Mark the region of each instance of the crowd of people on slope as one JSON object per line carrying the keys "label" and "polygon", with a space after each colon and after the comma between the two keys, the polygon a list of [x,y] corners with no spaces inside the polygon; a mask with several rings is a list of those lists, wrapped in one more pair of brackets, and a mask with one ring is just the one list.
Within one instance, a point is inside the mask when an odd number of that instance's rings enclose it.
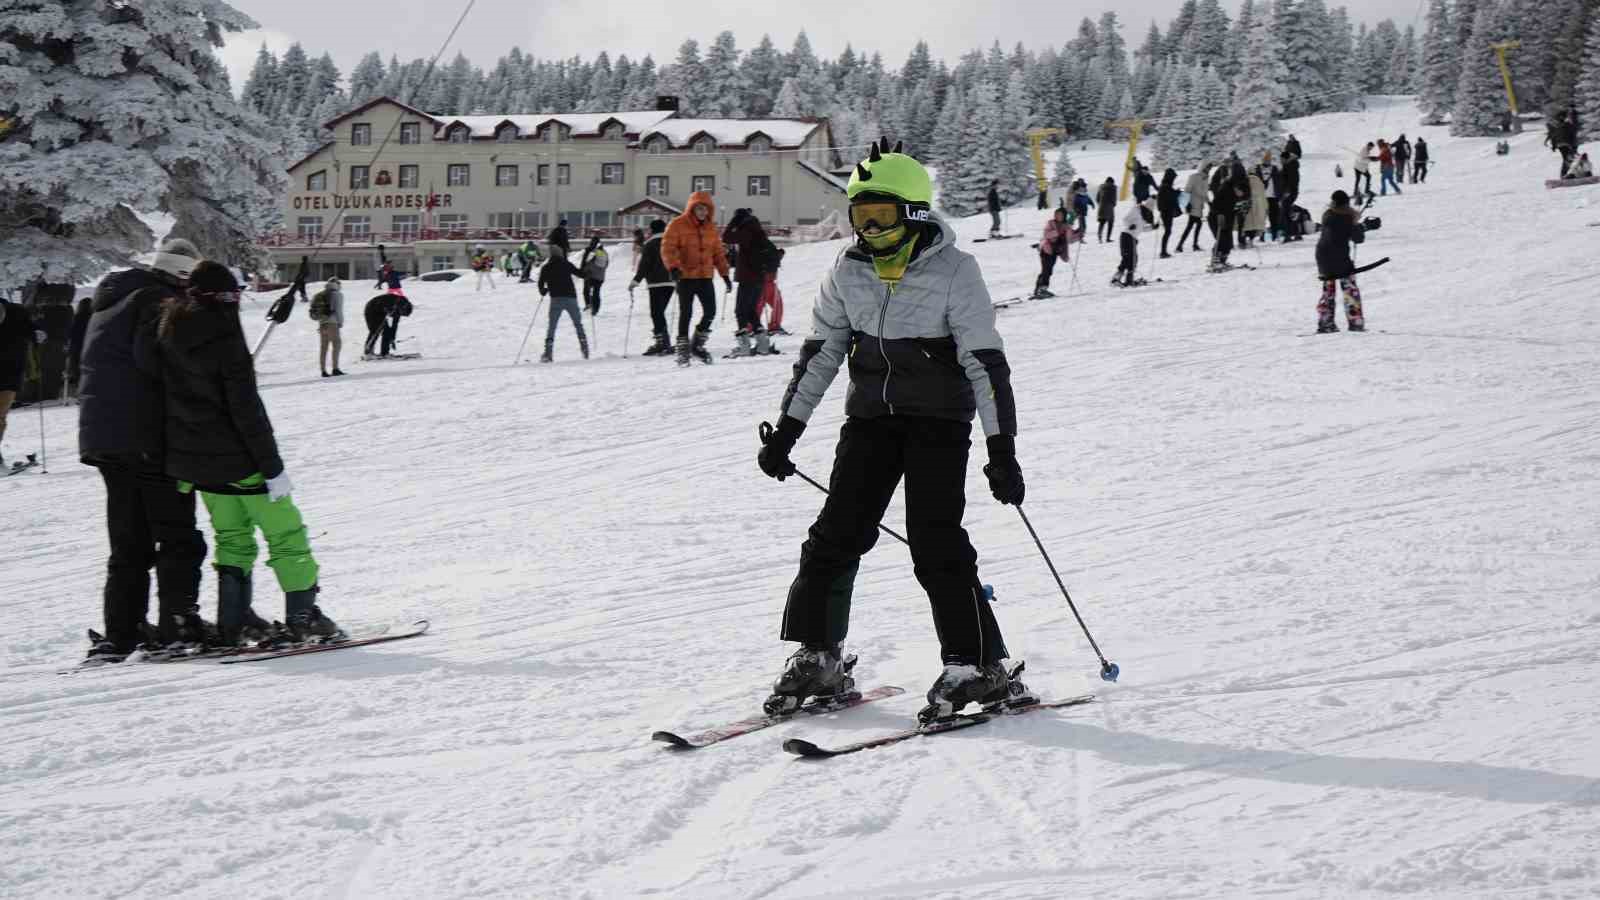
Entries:
{"label": "crowd of people on slope", "polygon": [[[167,240],[150,264],[112,273],[95,289],[81,347],[79,441],[80,461],[99,470],[106,488],[105,513],[110,552],[103,606],[104,634],[91,632],[90,663],[118,662],[138,650],[152,653],[341,639],[343,632],[319,607],[320,574],[260,392],[239,316],[240,284],[228,267],[202,259],[190,241]],[[285,597],[282,622],[268,622],[253,607],[253,568],[258,555],[257,530],[265,536],[270,567]],[[208,545],[196,526],[196,495],[211,518],[218,585],[216,620],[201,615],[199,589]],[[150,569],[156,571],[157,617],[149,623]]]}

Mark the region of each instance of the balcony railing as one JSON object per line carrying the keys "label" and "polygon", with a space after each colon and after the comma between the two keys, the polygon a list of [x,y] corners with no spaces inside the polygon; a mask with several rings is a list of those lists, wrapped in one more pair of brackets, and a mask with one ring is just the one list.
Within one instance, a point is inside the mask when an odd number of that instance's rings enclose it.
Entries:
{"label": "balcony railing", "polygon": [[[415,230],[324,235],[313,237],[290,231],[273,232],[263,237],[262,245],[269,248],[310,248],[320,246],[326,248],[394,246],[404,246],[423,241],[439,241],[473,243],[521,243],[528,240],[545,241],[552,228],[527,229],[480,227],[462,228],[426,228]],[[586,240],[596,234],[606,241],[631,241],[635,226],[614,225],[610,226],[568,228],[574,243]],[[767,227],[768,236],[787,239],[795,229],[784,227]]]}

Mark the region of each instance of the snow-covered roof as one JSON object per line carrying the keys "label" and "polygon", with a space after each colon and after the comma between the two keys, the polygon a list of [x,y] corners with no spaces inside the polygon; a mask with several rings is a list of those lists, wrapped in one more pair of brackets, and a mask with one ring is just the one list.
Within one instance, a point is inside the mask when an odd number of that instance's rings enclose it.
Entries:
{"label": "snow-covered roof", "polygon": [[831,173],[802,159],[797,159],[796,163],[802,168],[842,192],[848,191],[848,183]]}
{"label": "snow-covered roof", "polygon": [[771,139],[775,148],[790,149],[799,147],[822,123],[818,120],[794,119],[726,119],[670,118],[639,134],[641,143],[657,135],[665,137],[673,147],[686,147],[702,133],[710,136],[718,146],[743,146],[760,133]]}
{"label": "snow-covered roof", "polygon": [[410,114],[432,121],[436,121],[435,117],[423,111],[388,97],[377,97],[324,123],[322,127],[330,130],[338,123],[367,111],[379,105],[391,105],[397,107]]}
{"label": "snow-covered roof", "polygon": [[671,111],[625,111],[621,112],[558,114],[438,116],[437,136],[442,137],[447,129],[459,123],[468,126],[472,138],[493,138],[500,126],[508,122],[516,126],[522,135],[531,137],[546,123],[557,122],[567,127],[573,136],[599,136],[604,125],[613,121],[620,122],[627,134],[639,134],[672,115]]}

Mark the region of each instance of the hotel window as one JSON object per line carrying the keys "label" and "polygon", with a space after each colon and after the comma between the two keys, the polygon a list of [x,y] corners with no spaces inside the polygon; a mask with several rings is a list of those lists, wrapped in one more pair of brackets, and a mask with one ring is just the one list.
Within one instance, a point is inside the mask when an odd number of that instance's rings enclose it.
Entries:
{"label": "hotel window", "polygon": [[450,164],[447,168],[447,185],[453,187],[470,186],[470,166],[466,164]]}
{"label": "hotel window", "polygon": [[691,178],[691,191],[696,192],[703,192],[715,194],[715,176],[711,175],[698,175]]}
{"label": "hotel window", "polygon": [[601,163],[600,184],[613,185],[622,185],[625,180],[625,168],[623,163]]}
{"label": "hotel window", "polygon": [[327,190],[327,174],[325,170],[310,174],[306,179],[306,191],[323,191]]}
{"label": "hotel window", "polygon": [[346,215],[342,221],[344,239],[365,239],[371,234],[371,216],[356,216]]}
{"label": "hotel window", "polygon": [[657,175],[655,176],[647,176],[646,181],[646,195],[649,197],[665,197],[669,196],[669,176]]}
{"label": "hotel window", "polygon": [[703,138],[695,142],[693,149],[695,153],[702,154],[707,154],[712,152],[715,148],[715,144],[713,140],[709,138]]}
{"label": "hotel window", "polygon": [[520,136],[520,131],[516,125],[506,124],[496,132],[496,138],[497,142],[508,143],[516,141]]}
{"label": "hotel window", "polygon": [[307,217],[303,216],[298,218],[297,225],[298,237],[305,242],[314,242],[320,239],[323,221],[322,217]]}
{"label": "hotel window", "polygon": [[367,189],[370,185],[369,170],[369,166],[351,166],[349,171],[350,173],[350,189]]}
{"label": "hotel window", "polygon": [[646,143],[646,153],[653,155],[661,155],[666,153],[669,148],[668,142],[665,138],[657,137]]}
{"label": "hotel window", "polygon": [[356,123],[351,126],[351,144],[359,146],[370,146],[372,142],[372,127],[370,123]]}
{"label": "hotel window", "polygon": [[504,230],[528,230],[534,228],[533,213],[521,212],[489,213],[489,227]]}
{"label": "hotel window", "polygon": [[548,185],[549,181],[550,168],[550,164],[539,164],[537,167],[536,181],[537,185],[542,186]]}
{"label": "hotel window", "polygon": [[599,210],[588,213],[586,225],[589,227],[609,227],[612,223],[613,213],[609,210]]}
{"label": "hotel window", "polygon": [[420,216],[416,214],[395,214],[392,220],[392,230],[399,239],[405,241],[414,240],[420,230]]}
{"label": "hotel window", "polygon": [[771,176],[765,175],[754,175],[748,176],[747,187],[747,196],[770,196],[771,192]]}
{"label": "hotel window", "polygon": [[399,143],[402,145],[412,145],[421,143],[420,134],[420,123],[412,122],[400,124],[399,137]]}
{"label": "hotel window", "polygon": [[570,185],[571,181],[571,168],[570,164],[558,164],[556,172],[557,185]]}
{"label": "hotel window", "polygon": [[431,262],[431,271],[444,271],[452,268],[454,260],[452,256],[444,255],[437,255],[432,257]]}
{"label": "hotel window", "polygon": [[750,142],[749,148],[752,155],[762,156],[770,154],[772,147],[771,142],[767,139],[763,137],[758,137]]}
{"label": "hotel window", "polygon": [[416,165],[402,165],[398,167],[398,187],[403,188],[417,188],[419,185],[419,167]]}
{"label": "hotel window", "polygon": [[612,123],[606,127],[603,135],[605,139],[614,141],[623,140],[625,136],[625,130],[623,125],[619,123]]}
{"label": "hotel window", "polygon": [[465,230],[468,226],[468,216],[464,214],[441,214],[436,217],[437,229],[449,232]]}
{"label": "hotel window", "polygon": [[519,182],[518,166],[514,165],[502,165],[496,167],[496,179],[495,184],[500,187],[511,186],[516,186]]}
{"label": "hotel window", "polygon": [[466,125],[456,125],[449,129],[447,133],[447,142],[452,143],[460,143],[464,144],[470,142],[470,131]]}

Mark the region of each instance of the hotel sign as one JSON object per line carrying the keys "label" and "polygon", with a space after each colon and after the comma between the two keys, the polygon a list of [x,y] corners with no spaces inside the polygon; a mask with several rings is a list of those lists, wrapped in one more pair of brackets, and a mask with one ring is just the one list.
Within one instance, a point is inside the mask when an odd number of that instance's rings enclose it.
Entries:
{"label": "hotel sign", "polygon": [[418,209],[451,208],[453,199],[450,193],[436,193],[432,195],[433,203],[429,203],[430,195],[422,193],[390,194],[320,194],[298,195],[293,198],[292,205],[295,210],[316,210],[339,209],[364,210],[377,209]]}

